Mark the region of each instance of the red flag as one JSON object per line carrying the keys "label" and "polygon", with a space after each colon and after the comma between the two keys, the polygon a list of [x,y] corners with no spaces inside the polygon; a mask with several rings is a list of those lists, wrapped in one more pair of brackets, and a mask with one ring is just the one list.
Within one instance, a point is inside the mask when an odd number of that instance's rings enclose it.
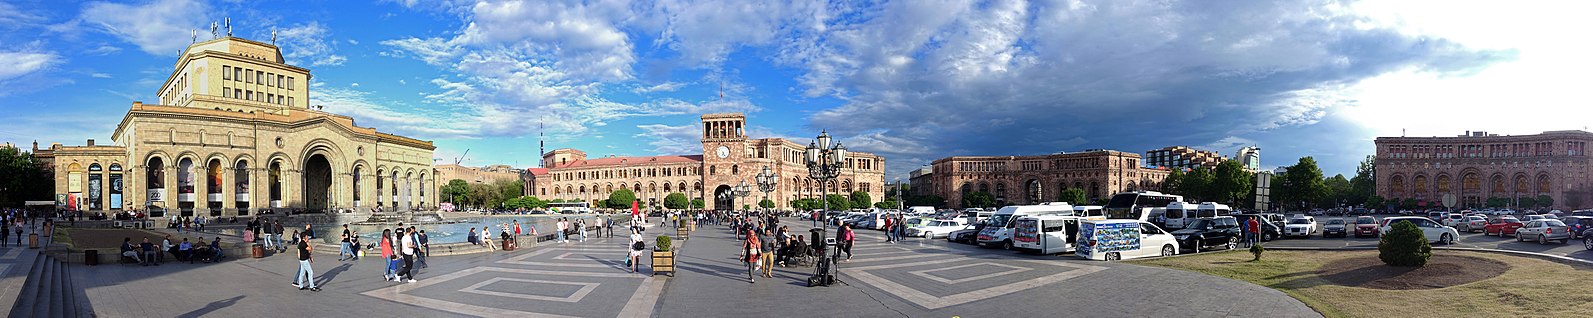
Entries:
{"label": "red flag", "polygon": [[632,204],[631,211],[633,216],[636,216],[640,214],[639,207],[639,205],[637,201],[633,201]]}

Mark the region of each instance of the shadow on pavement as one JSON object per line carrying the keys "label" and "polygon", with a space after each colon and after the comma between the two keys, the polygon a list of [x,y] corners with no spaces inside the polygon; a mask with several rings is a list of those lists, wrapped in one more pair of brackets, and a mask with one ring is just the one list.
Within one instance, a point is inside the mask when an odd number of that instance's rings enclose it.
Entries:
{"label": "shadow on pavement", "polygon": [[231,306],[246,296],[240,295],[234,297],[209,303],[205,307],[179,315],[178,317],[188,318],[189,317],[201,317],[217,310]]}

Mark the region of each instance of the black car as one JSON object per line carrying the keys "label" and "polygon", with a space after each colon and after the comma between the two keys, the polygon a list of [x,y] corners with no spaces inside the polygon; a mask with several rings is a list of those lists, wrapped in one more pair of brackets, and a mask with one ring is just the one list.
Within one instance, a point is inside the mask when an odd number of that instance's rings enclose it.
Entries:
{"label": "black car", "polygon": [[1234,249],[1243,238],[1243,232],[1235,217],[1228,216],[1220,216],[1220,217],[1196,219],[1183,229],[1171,232],[1179,242],[1182,250],[1194,252],[1198,252],[1203,248],[1207,247],[1222,246],[1229,249]]}
{"label": "black car", "polygon": [[984,228],[984,224],[981,223],[968,226],[961,230],[954,231],[948,234],[947,240],[951,242],[970,244],[976,243],[976,239],[979,232]]}
{"label": "black car", "polygon": [[1261,241],[1270,241],[1281,236],[1281,227],[1277,224],[1268,220],[1274,216],[1281,218],[1281,214],[1238,214],[1233,216],[1241,226],[1241,235],[1244,230],[1248,230],[1244,226],[1249,219],[1254,218],[1259,218],[1261,234]]}

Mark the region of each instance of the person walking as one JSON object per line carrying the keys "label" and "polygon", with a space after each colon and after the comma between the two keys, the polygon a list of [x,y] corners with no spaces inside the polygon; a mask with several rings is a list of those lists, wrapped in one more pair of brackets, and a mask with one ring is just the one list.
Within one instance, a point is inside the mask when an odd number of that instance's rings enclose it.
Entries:
{"label": "person walking", "polygon": [[306,233],[302,233],[298,239],[297,249],[299,253],[299,266],[298,275],[295,281],[294,286],[301,290],[307,289],[317,292],[322,290],[315,285],[314,278],[314,272],[312,266],[313,261],[312,248],[309,242],[310,236]]}
{"label": "person walking", "polygon": [[887,216],[884,220],[884,228],[886,236],[886,242],[890,243],[894,243],[895,239],[894,230],[895,221],[894,217]]}
{"label": "person walking", "polygon": [[407,282],[412,283],[417,282],[413,275],[413,268],[417,245],[414,236],[414,230],[410,228],[400,239],[400,243],[401,247],[400,252],[402,255],[404,266],[398,274],[402,279],[407,279]]}
{"label": "person walking", "polygon": [[426,259],[429,253],[429,241],[426,234],[424,230],[420,230],[418,238],[420,249],[418,257],[418,261],[420,264],[421,268],[428,268],[429,266],[426,261]]}
{"label": "person walking", "polygon": [[1247,228],[1245,234],[1245,247],[1248,248],[1255,245],[1259,236],[1260,230],[1260,224],[1257,217],[1251,217],[1246,223]]}
{"label": "person walking", "polygon": [[577,227],[579,228],[580,241],[585,242],[588,236],[586,220],[585,218],[581,218],[583,219],[578,219],[577,223]]}
{"label": "person walking", "polygon": [[384,278],[390,281],[397,281],[397,275],[396,277],[397,268],[396,264],[392,263],[391,260],[397,260],[392,237],[392,230],[388,229],[383,229],[382,236],[379,242],[381,254],[384,263],[389,263],[387,269],[384,273]]}
{"label": "person walking", "polygon": [[10,226],[9,222],[0,221],[0,247],[5,247],[9,246],[8,241],[10,234]]}
{"label": "person walking", "polygon": [[613,230],[614,222],[612,216],[605,216],[604,226],[607,234],[606,237],[608,238],[612,238],[614,233],[613,234]]}
{"label": "person walking", "polygon": [[566,224],[563,218],[559,218],[556,222],[557,238],[558,242],[565,243]]}
{"label": "person walking", "polygon": [[281,224],[280,220],[272,221],[275,228],[276,240],[275,245],[277,246],[278,252],[282,252],[286,251],[287,247],[283,243],[283,236],[285,233],[285,227]]}
{"label": "person walking", "polygon": [[851,225],[847,224],[842,226],[840,230],[837,233],[837,243],[839,246],[840,252],[844,252],[847,256],[845,261],[849,262],[853,255],[851,251],[855,238]]}
{"label": "person walking", "polygon": [[264,249],[275,249],[273,238],[275,229],[270,220],[259,220],[258,223],[257,228],[261,234],[260,237]]}
{"label": "person walking", "polygon": [[341,235],[339,261],[346,261],[354,258],[353,251],[350,240],[351,232],[348,227],[348,224],[344,224]]}
{"label": "person walking", "polygon": [[767,278],[773,278],[772,271],[775,259],[774,254],[777,247],[777,240],[766,232],[759,237],[760,247],[760,266],[762,269],[762,275]]}
{"label": "person walking", "polygon": [[749,279],[749,283],[755,283],[755,276],[758,271],[761,264],[759,257],[762,255],[760,249],[761,246],[757,238],[756,233],[752,230],[746,230],[745,234],[747,238],[743,243],[741,248],[744,253],[742,258],[747,267],[747,272]]}
{"label": "person walking", "polygon": [[628,256],[627,263],[630,273],[636,273],[640,267],[639,262],[646,247],[641,234],[637,232],[633,231],[630,237],[631,241],[631,248]]}

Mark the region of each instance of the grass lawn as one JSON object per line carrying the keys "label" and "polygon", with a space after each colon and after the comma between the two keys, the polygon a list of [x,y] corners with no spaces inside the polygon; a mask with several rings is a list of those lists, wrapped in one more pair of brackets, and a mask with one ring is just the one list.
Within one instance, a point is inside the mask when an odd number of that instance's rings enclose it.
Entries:
{"label": "grass lawn", "polygon": [[1342,268],[1324,268],[1324,264],[1343,264],[1347,260],[1377,256],[1377,251],[1267,251],[1260,262],[1251,262],[1252,255],[1244,250],[1231,251],[1133,262],[1138,264],[1186,270],[1241,280],[1276,289],[1296,298],[1328,317],[1572,317],[1593,315],[1593,268],[1559,263],[1533,258],[1487,253],[1434,250],[1435,255],[1474,257],[1508,264],[1497,277],[1491,274],[1453,286],[1439,288],[1399,290],[1348,286],[1341,282],[1355,273]]}

